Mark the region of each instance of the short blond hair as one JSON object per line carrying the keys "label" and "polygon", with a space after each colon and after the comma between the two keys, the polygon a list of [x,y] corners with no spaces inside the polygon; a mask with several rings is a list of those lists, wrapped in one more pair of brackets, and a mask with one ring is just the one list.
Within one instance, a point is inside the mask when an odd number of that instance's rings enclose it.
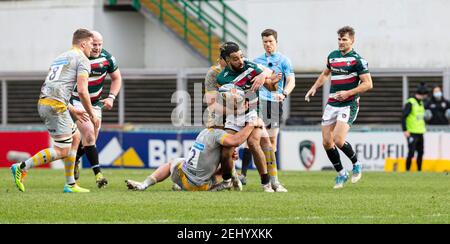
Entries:
{"label": "short blond hair", "polygon": [[78,44],[84,40],[89,38],[93,38],[93,33],[90,31],[86,29],[80,28],[75,31],[73,35],[72,44],[76,45],[77,44]]}

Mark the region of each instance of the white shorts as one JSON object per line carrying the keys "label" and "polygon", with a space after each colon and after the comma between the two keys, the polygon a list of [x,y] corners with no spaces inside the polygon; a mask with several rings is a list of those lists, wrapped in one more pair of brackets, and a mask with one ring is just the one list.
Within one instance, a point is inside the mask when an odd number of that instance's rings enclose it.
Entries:
{"label": "white shorts", "polygon": [[[73,105],[75,109],[79,110],[86,111],[81,102],[82,101],[80,101],[73,99],[72,101],[72,105]],[[102,118],[102,108],[98,106],[93,106],[93,111],[97,118],[101,120]]]}
{"label": "white shorts", "polygon": [[342,107],[330,106],[332,105],[327,104],[324,111],[321,125],[326,126],[334,124],[338,121],[340,121],[348,124],[351,126],[356,119],[359,109],[359,108],[356,104]]}

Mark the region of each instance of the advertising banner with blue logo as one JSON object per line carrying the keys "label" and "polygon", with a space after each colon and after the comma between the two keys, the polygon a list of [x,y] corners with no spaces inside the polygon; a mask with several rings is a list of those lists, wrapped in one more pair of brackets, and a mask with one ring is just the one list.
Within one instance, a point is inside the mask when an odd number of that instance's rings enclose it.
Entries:
{"label": "advertising banner with blue logo", "polygon": [[[197,133],[191,132],[181,133],[139,132],[101,132],[97,141],[97,149],[99,153],[99,159],[101,167],[121,167],[144,168],[155,168],[163,164],[172,159],[187,155],[196,138]],[[83,167],[90,167],[89,163],[85,157],[83,157]]]}
{"label": "advertising banner with blue logo", "polygon": [[[191,148],[195,144],[195,139],[199,133],[198,129],[190,131],[174,131],[170,132],[148,131],[137,132],[133,131],[101,131],[97,141],[97,150],[99,154],[99,159],[101,167],[122,168],[156,168],[166,163],[170,160],[188,155]],[[243,148],[242,144],[238,151],[239,159],[235,161],[237,169],[242,165]],[[89,168],[90,164],[85,155],[83,158],[83,168]],[[253,161],[249,168],[251,169],[255,168]]]}
{"label": "advertising banner with blue logo", "polygon": [[[105,132],[100,132],[96,145],[99,153],[99,159],[101,167],[122,168],[156,168],[170,160],[188,155],[191,148],[195,144],[195,139],[199,132],[198,131],[178,132],[175,131],[171,132],[133,132],[107,131]],[[82,160],[83,164],[83,168],[89,168],[90,164],[85,155]],[[236,160],[236,165],[239,169],[241,165],[241,160]],[[240,148],[239,153],[240,158],[242,158],[242,148]],[[254,169],[254,166],[249,167]]]}

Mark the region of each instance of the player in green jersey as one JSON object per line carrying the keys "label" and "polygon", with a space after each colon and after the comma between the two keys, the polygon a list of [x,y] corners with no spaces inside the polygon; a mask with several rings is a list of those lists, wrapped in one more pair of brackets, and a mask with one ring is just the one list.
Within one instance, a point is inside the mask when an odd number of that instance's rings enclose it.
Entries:
{"label": "player in green jersey", "polygon": [[[246,124],[244,123],[256,119],[260,119],[258,111],[258,92],[260,87],[272,79],[273,71],[261,65],[259,65],[245,59],[238,45],[234,43],[230,43],[221,49],[221,56],[227,62],[227,66],[217,77],[217,81],[220,85],[233,84],[243,89],[245,92],[246,99],[249,103],[249,108],[247,113],[243,116],[227,115],[225,126],[226,131],[238,131]],[[247,141],[249,147],[254,157],[257,168],[261,177],[262,189],[267,192],[287,192],[286,188],[283,187],[278,180],[277,167],[275,154],[266,129],[264,127],[261,129],[255,129]],[[222,160],[230,160],[234,148],[230,148],[228,153],[225,151],[229,148],[224,148]]]}
{"label": "player in green jersey", "polygon": [[[93,35],[93,48],[89,59],[91,67],[91,71],[89,75],[89,84],[88,88],[90,97],[96,116],[100,122],[100,126],[96,129],[89,123],[77,121],[77,125],[82,135],[82,142],[79,147],[77,153],[75,172],[75,179],[78,180],[79,176],[79,160],[82,155],[86,154],[88,160],[94,173],[96,179],[96,183],[99,188],[105,187],[108,183],[107,179],[103,175],[100,168],[98,153],[95,144],[100,130],[103,108],[108,110],[112,109],[114,101],[120,90],[122,82],[121,74],[115,58],[103,48],[103,37],[98,31],[92,31]],[[71,102],[76,109],[81,110],[85,110],[79,100],[77,87],[73,90]],[[105,78],[109,74],[111,81],[111,86],[108,97],[104,99],[101,98]]]}
{"label": "player in green jersey", "polygon": [[359,109],[359,94],[366,92],[373,87],[371,76],[369,72],[367,61],[357,54],[353,49],[354,40],[355,33],[353,28],[349,26],[345,26],[338,30],[338,43],[339,49],[330,53],[327,59],[327,66],[323,71],[306,95],[305,100],[309,102],[311,96],[314,96],[317,90],[331,77],[331,85],[329,98],[322,117],[322,125],[323,145],[329,158],[338,174],[334,188],[337,189],[342,188],[344,183],[348,180],[349,176],[348,172],[343,168],[337,147],[351,160],[353,165],[352,174],[352,183],[355,183],[361,179],[362,171],[362,165],[358,160],[354,151],[351,146],[346,140],[350,127],[355,120]]}

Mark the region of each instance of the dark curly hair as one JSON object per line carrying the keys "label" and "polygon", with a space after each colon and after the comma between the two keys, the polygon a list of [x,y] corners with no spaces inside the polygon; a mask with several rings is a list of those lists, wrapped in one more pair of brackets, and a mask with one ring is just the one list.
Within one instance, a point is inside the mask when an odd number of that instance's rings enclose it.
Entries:
{"label": "dark curly hair", "polygon": [[223,59],[225,59],[231,55],[229,54],[236,52],[240,50],[240,49],[239,45],[233,42],[225,42],[220,48],[220,57]]}

